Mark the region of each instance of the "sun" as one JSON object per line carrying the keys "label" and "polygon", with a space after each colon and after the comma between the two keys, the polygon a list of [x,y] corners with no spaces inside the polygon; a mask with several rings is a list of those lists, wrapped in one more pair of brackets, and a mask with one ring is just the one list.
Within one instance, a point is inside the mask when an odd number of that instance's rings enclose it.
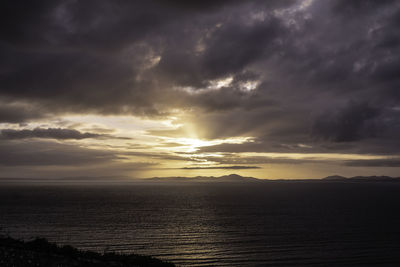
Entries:
{"label": "sun", "polygon": [[176,142],[180,144],[187,149],[187,152],[193,152],[197,150],[201,147],[206,146],[212,145],[215,142],[202,140],[201,139],[191,138],[179,138],[175,140],[177,141]]}

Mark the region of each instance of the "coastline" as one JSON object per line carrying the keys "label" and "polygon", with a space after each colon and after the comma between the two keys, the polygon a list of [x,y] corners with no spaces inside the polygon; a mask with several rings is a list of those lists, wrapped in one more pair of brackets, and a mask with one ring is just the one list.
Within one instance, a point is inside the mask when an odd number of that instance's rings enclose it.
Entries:
{"label": "coastline", "polygon": [[49,242],[43,238],[39,238],[29,241],[24,241],[5,236],[0,237],[0,266],[6,267],[11,266],[15,267],[30,266],[63,266],[67,267],[74,266],[83,266],[104,267],[108,266],[123,267],[137,267],[141,266],[158,267],[171,267],[175,266],[173,263],[167,262],[148,256],[133,254],[121,254],[105,252],[101,253],[79,250],[69,245],[61,246]]}

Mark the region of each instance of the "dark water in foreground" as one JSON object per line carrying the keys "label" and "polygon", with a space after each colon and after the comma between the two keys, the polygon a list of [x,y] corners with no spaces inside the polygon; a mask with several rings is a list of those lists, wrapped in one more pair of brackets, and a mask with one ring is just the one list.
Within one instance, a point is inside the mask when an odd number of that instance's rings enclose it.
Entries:
{"label": "dark water in foreground", "polygon": [[171,261],[181,266],[324,266],[328,265],[355,266],[377,265],[382,266],[400,266],[400,183],[280,182],[271,183],[240,185],[157,185],[101,185],[16,186],[6,185],[0,186],[0,226],[14,237],[28,238],[38,236],[64,244],[70,244],[82,249],[115,251],[127,253],[132,252],[151,255]]}

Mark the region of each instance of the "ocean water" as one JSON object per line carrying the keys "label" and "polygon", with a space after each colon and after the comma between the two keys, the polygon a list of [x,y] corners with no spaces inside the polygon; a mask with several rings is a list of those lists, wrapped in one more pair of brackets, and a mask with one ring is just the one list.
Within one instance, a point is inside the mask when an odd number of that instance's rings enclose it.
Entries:
{"label": "ocean water", "polygon": [[0,185],[0,226],[2,230],[17,238],[45,237],[52,241],[94,251],[111,251],[151,255],[173,262],[179,266],[394,266],[400,266],[400,183],[382,182],[355,183],[327,182],[269,182],[252,184],[149,185]]}

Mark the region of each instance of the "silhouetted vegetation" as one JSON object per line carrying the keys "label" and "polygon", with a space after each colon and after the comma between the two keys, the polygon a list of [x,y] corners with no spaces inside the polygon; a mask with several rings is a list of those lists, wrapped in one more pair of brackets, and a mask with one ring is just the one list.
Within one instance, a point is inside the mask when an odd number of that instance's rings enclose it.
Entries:
{"label": "silhouetted vegetation", "polygon": [[140,266],[175,266],[174,264],[162,261],[153,257],[134,254],[121,254],[106,252],[102,254],[89,251],[82,251],[67,245],[65,246],[59,246],[49,242],[43,238],[37,238],[31,241],[23,241],[14,239],[10,237],[0,237],[0,266],[6,267],[45,266],[69,267],[72,266],[89,266],[98,267],[113,266],[117,267]]}

